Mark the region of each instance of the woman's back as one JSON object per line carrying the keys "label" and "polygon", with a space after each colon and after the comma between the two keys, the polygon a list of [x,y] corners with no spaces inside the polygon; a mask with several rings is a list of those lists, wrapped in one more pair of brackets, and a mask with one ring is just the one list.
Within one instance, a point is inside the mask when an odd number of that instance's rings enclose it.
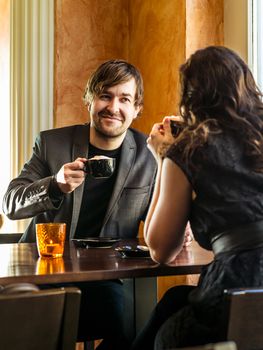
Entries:
{"label": "woman's back", "polygon": [[168,157],[178,164],[180,168],[184,171],[195,192],[195,198],[192,203],[190,217],[191,227],[197,241],[207,249],[211,249],[210,241],[212,237],[219,233],[247,223],[263,220],[263,173],[253,171],[244,156],[244,147],[240,141],[233,135],[222,132],[209,138],[207,143],[196,151],[192,159],[191,166],[187,166],[185,162],[182,158],[182,150],[178,151],[177,147],[172,147],[168,153]]}

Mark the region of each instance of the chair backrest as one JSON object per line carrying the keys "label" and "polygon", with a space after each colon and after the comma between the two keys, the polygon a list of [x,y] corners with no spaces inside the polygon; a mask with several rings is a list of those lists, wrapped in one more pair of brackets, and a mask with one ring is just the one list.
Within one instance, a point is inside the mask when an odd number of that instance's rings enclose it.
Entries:
{"label": "chair backrest", "polygon": [[[226,342],[213,343],[200,346],[187,347],[181,348],[177,348],[177,350],[216,350],[237,350],[236,344],[234,342],[230,341],[226,341]],[[174,349],[169,349],[172,350]],[[176,350],[175,348],[174,350]]]}
{"label": "chair backrest", "polygon": [[0,233],[0,244],[12,243],[16,243],[19,242],[20,238],[22,237],[22,233]]}
{"label": "chair backrest", "polygon": [[17,288],[13,285],[7,288],[3,288],[0,294],[0,349],[17,350],[74,350],[76,345],[80,299],[81,293],[79,289],[71,287],[65,288],[57,288],[45,290],[38,290],[34,288],[30,291],[29,285],[19,286],[19,283]]}
{"label": "chair backrest", "polygon": [[227,339],[235,342],[237,346],[238,350],[256,350],[263,349],[263,289],[249,288],[251,289],[231,289],[226,291],[227,319],[228,324],[227,333]]}
{"label": "chair backrest", "polygon": [[0,229],[2,227],[4,219],[3,220],[3,216],[0,212]]}

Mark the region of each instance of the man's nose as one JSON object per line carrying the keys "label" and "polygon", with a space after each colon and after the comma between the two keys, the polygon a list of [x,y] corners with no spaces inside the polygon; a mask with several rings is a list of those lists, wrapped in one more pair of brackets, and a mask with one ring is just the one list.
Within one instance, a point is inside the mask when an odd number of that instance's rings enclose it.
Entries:
{"label": "man's nose", "polygon": [[119,107],[119,102],[117,98],[112,98],[109,102],[108,106],[107,107],[109,111],[113,114],[119,113],[120,105]]}

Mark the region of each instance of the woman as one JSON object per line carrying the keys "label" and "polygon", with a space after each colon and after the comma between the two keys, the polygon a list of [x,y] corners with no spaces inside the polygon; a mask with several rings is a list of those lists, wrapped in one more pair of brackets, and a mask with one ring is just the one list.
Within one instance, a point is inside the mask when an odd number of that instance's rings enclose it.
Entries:
{"label": "woman", "polygon": [[162,145],[171,138],[170,121],[166,117],[162,124],[154,125],[147,144],[158,161],[158,174],[152,201],[145,224],[144,235],[152,257],[155,261],[166,264],[174,260],[182,247],[186,222],[189,220],[196,241],[203,247],[215,253],[214,261],[203,270],[197,287],[183,286],[169,290],[156,308],[148,324],[135,341],[133,349],[152,349],[155,341],[155,350],[197,345],[224,340],[223,303],[223,291],[227,288],[263,286],[263,112],[262,95],[256,86],[250,70],[237,54],[224,47],[208,47],[194,53],[180,69],[181,81],[181,98],[180,107],[182,132],[176,137],[173,145],[165,152]]}

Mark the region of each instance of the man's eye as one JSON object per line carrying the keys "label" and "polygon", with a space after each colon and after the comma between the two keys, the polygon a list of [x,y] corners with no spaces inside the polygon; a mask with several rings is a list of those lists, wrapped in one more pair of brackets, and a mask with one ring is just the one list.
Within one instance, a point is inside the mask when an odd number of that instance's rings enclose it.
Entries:
{"label": "man's eye", "polygon": [[104,95],[101,95],[99,96],[101,100],[109,100],[110,98],[110,96],[108,95],[102,94]]}
{"label": "man's eye", "polygon": [[130,102],[129,98],[123,97],[121,100],[121,102],[125,103],[129,103]]}

